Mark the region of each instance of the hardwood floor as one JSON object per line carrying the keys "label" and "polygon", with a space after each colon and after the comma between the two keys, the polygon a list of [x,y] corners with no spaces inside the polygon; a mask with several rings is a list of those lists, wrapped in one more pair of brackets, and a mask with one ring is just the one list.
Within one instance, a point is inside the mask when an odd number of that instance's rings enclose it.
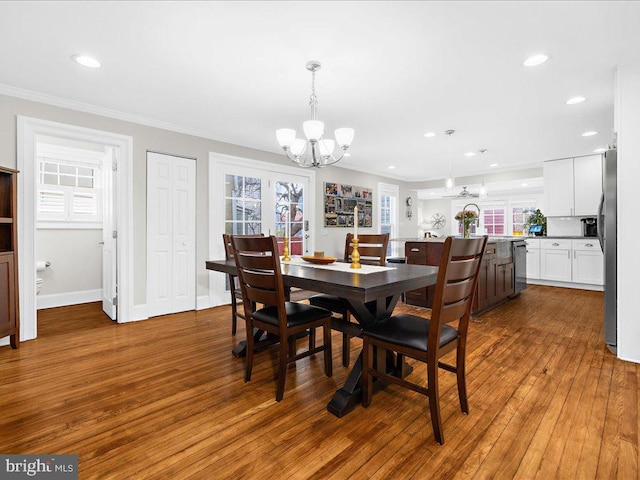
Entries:
{"label": "hardwood floor", "polygon": [[[341,367],[340,334],[334,333],[334,377],[324,377],[321,354],[300,361],[288,371],[283,402],[275,403],[276,352],[257,353],[251,383],[243,383],[244,360],[232,357],[230,350],[245,333],[241,324],[235,338],[230,335],[230,306],[174,315],[123,325],[114,324],[93,304],[39,311],[39,339],[21,344],[20,350],[0,347],[0,453],[78,453],[81,479],[344,478],[362,479],[411,478],[639,479],[638,365],[617,360],[602,343],[603,294],[597,292],[530,286],[520,297],[477,318],[470,326],[468,365],[469,416],[460,413],[454,374],[441,372],[441,406],[446,443],[442,447],[434,441],[426,398],[393,385],[376,394],[368,410],[359,406],[341,420],[326,412],[326,404],[350,371]],[[352,365],[361,349],[361,341],[352,340]],[[424,366],[416,363],[412,376],[427,377]],[[420,312],[419,308],[402,306],[398,310]]]}

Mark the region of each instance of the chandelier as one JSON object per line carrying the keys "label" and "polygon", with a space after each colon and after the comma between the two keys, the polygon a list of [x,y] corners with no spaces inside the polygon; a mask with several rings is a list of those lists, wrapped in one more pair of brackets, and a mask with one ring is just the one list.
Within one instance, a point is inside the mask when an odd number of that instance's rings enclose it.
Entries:
{"label": "chandelier", "polygon": [[[277,141],[284,150],[288,158],[301,167],[322,167],[334,164],[341,160],[344,156],[353,140],[355,130],[351,128],[339,128],[335,130],[335,140],[323,138],[324,132],[324,122],[317,119],[317,97],[315,91],[315,74],[322,67],[319,61],[309,61],[306,65],[307,70],[311,71],[312,75],[311,94],[309,101],[311,109],[311,119],[303,122],[303,129],[306,139],[296,138],[296,130],[287,128],[279,129],[276,132]],[[341,151],[336,157],[333,153],[336,143]]]}

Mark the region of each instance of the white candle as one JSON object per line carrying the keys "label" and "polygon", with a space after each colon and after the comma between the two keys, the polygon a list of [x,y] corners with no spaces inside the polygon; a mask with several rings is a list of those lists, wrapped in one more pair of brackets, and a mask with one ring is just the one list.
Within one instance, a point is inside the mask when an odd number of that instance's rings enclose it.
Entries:
{"label": "white candle", "polygon": [[358,229],[358,211],[357,204],[354,208],[354,239],[357,239],[358,237],[357,231]]}
{"label": "white candle", "polygon": [[287,211],[286,219],[285,232],[285,236],[290,239],[290,211]]}

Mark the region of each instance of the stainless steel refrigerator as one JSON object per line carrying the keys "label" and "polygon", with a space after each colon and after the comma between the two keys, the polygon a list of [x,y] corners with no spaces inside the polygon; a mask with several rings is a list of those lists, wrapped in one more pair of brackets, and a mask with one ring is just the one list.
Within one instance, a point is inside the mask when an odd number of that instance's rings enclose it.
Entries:
{"label": "stainless steel refrigerator", "polygon": [[615,354],[617,350],[617,229],[617,154],[616,149],[606,151],[603,161],[603,193],[599,209],[597,229],[601,247],[604,254],[605,291],[604,296],[604,336],[607,346]]}

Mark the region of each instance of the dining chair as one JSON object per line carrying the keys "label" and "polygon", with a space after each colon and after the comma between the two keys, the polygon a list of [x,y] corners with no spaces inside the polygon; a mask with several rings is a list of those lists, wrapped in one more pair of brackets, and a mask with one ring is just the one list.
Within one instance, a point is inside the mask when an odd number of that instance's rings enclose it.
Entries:
{"label": "dining chair", "polygon": [[[232,274],[228,274],[229,287],[231,298],[232,322],[232,335],[235,335],[237,330],[237,318],[246,319],[241,309],[238,309],[238,301],[242,302],[242,294],[238,282],[237,276]],[[233,259],[233,248],[231,242],[231,234],[222,234],[225,251],[225,259],[228,260]],[[256,235],[247,235],[250,237],[263,237],[263,234],[258,234]]]}
{"label": "dining chair", "polygon": [[[360,336],[361,332],[360,326],[350,321],[350,313],[348,301],[338,296],[325,294],[318,294],[309,298],[309,304],[330,310],[341,316],[332,318],[332,328],[342,332],[342,363],[344,367],[348,367],[350,358],[350,337]],[[360,263],[365,264],[380,265],[385,266],[386,256],[389,240],[389,233],[384,234],[364,234],[358,235],[358,251],[360,255]],[[353,249],[353,233],[348,233],[345,240],[344,261],[350,262]]]}
{"label": "dining chair", "polygon": [[[324,351],[324,365],[325,373],[328,377],[332,376],[331,328],[331,312],[325,309],[301,303],[286,301],[276,236],[262,237],[248,237],[232,236],[231,241],[242,294],[247,332],[253,332],[254,327],[275,335],[279,340],[278,376],[276,394],[276,401],[281,401],[283,397],[287,368],[289,364],[316,353]],[[315,330],[318,326],[323,328],[323,345],[318,347],[310,343],[307,351],[296,353],[295,337],[307,331]],[[250,382],[255,348],[253,335],[247,333],[247,340],[245,381]],[[265,306],[253,312],[252,306],[260,303]]]}
{"label": "dining chair", "polygon": [[[405,387],[428,397],[435,439],[439,444],[444,444],[438,389],[438,374],[439,368],[456,374],[459,399],[462,412],[468,414],[469,410],[467,398],[465,369],[466,345],[470,313],[480,267],[488,236],[469,239],[448,237],[445,241],[439,267],[434,300],[430,319],[408,314],[399,314],[363,330],[363,348],[362,403],[365,408],[371,404],[373,377]],[[407,381],[401,373],[405,355],[427,364],[427,387]],[[386,360],[383,356],[383,350],[397,352],[397,362],[394,375],[387,373]],[[456,365],[442,363],[439,358],[456,349]],[[374,367],[374,346],[378,358]],[[458,321],[457,328],[448,324]]]}

